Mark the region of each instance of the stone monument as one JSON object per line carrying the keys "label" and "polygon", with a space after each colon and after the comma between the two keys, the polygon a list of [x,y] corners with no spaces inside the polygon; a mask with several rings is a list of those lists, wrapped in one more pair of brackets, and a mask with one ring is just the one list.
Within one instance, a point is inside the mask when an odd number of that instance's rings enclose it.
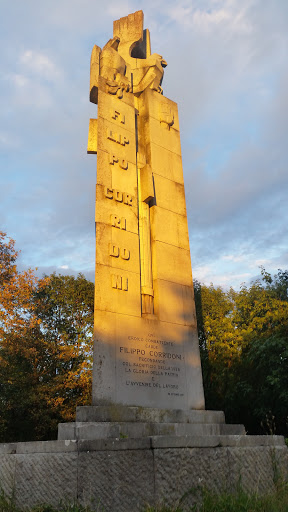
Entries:
{"label": "stone monument", "polygon": [[97,153],[95,316],[93,390],[92,406],[77,407],[75,423],[59,424],[57,441],[0,444],[0,488],[8,495],[13,495],[17,506],[28,507],[43,503],[59,506],[59,501],[78,502],[82,505],[111,512],[129,512],[143,509],[147,503],[156,504],[163,502],[173,506],[186,493],[183,510],[194,502],[194,496],[186,492],[201,484],[214,491],[235,489],[240,480],[244,490],[262,492],[274,490],[276,472],[287,478],[287,449],[282,436],[247,436],[243,425],[226,425],[223,412],[205,410],[195,313],[180,145],[179,123],[176,104],[163,96],[161,84],[166,63],[161,55],[151,54],[149,32],[143,29],[143,12],[139,11],[114,22],[113,38],[101,49],[94,45],[91,59],[90,100],[98,105],[98,119],[90,119],[88,153]]}
{"label": "stone monument", "polygon": [[165,97],[161,85],[166,62],[160,54],[151,54],[149,29],[143,30],[143,12],[139,11],[114,22],[113,38],[101,49],[94,45],[91,60],[90,101],[98,104],[98,119],[90,119],[88,153],[97,153],[96,222],[95,326],[93,389],[93,405],[123,405],[187,410],[205,408],[196,322],[181,154],[179,123],[176,103]]}

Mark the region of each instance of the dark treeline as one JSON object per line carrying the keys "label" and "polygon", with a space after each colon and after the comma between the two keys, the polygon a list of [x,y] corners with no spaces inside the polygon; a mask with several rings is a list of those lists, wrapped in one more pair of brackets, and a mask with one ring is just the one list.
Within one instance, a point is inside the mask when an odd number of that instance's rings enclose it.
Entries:
{"label": "dark treeline", "polygon": [[248,288],[245,284],[238,292],[232,289],[225,291],[221,287],[205,286],[195,281],[194,287],[206,404],[206,408],[224,410],[227,422],[244,423],[248,434],[281,434],[288,437],[288,271],[279,270],[274,278],[263,268],[261,268],[262,279],[254,281]]}
{"label": "dark treeline", "polygon": [[[76,405],[91,404],[91,382],[94,285],[81,274],[76,277],[51,274],[39,280],[32,271],[19,272],[16,265],[17,257],[13,241],[0,231],[0,442],[56,439],[58,422],[74,421]],[[276,433],[288,436],[288,271],[280,271],[274,278],[262,268],[262,279],[254,282],[249,287],[243,286],[240,291],[233,290],[225,291],[219,287],[205,286],[195,281],[194,288],[206,403],[206,409],[224,410],[227,422],[244,423],[249,434]]]}

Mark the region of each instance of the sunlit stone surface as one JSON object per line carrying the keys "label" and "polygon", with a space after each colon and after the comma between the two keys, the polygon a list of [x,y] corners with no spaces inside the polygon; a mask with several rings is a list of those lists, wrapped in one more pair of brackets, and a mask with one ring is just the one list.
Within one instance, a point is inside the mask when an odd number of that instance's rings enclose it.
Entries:
{"label": "sunlit stone surface", "polygon": [[96,223],[95,327],[93,387],[93,405],[120,405],[182,410],[205,409],[196,322],[182,165],[177,104],[164,96],[161,84],[166,63],[161,55],[151,54],[149,30],[143,30],[143,12],[139,11],[114,22],[113,37],[102,50],[96,46],[92,50],[91,65],[90,100],[98,105],[98,120],[90,120],[88,152],[97,154]]}

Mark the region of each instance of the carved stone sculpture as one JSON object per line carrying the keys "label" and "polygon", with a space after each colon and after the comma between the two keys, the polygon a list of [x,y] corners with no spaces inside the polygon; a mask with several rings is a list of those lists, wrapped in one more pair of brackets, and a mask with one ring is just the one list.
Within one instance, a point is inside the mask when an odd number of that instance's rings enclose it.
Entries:
{"label": "carved stone sculpture", "polygon": [[101,49],[94,45],[91,58],[90,101],[98,104],[98,120],[90,119],[88,153],[97,153],[95,312],[93,395],[93,405],[113,405],[138,406],[187,410],[204,408],[204,400],[196,324],[182,166],[177,105],[163,96],[162,83],[164,68],[167,64],[161,55],[151,52],[149,30],[143,30],[143,12],[139,11],[114,22],[113,38]]}

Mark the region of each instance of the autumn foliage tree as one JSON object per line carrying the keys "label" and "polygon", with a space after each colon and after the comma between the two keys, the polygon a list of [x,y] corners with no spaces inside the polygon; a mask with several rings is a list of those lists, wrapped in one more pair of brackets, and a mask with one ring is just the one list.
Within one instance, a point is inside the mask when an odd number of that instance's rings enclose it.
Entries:
{"label": "autumn foliage tree", "polygon": [[81,275],[76,278],[72,276],[57,276],[53,274],[38,280],[33,271],[18,272],[16,264],[17,254],[14,241],[8,239],[2,231],[0,241],[0,441],[47,439],[55,437],[58,422],[74,419],[76,405],[89,403],[91,388],[91,350],[93,322],[93,300],[94,286]]}

